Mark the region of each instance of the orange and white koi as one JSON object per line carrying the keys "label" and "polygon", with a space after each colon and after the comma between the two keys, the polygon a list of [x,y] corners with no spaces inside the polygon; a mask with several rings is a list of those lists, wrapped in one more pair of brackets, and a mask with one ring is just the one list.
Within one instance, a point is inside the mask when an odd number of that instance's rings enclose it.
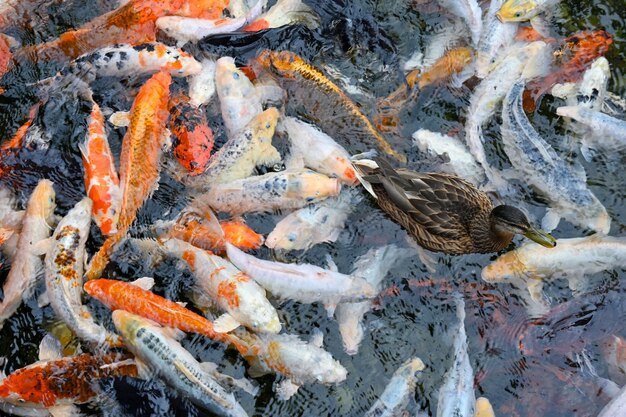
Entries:
{"label": "orange and white koi", "polygon": [[125,376],[132,377],[138,377],[136,365],[129,361],[130,355],[114,353],[101,356],[96,356],[85,354],[53,360],[37,362],[15,371],[0,382],[0,399],[3,409],[19,415],[49,416],[48,410],[53,411],[56,407],[67,406],[75,404],[85,404],[96,399],[99,394],[98,381],[107,378],[121,377]]}
{"label": "orange and white koi", "polygon": [[99,106],[93,101],[92,109],[88,122],[88,133],[84,143],[78,145],[81,152],[85,174],[85,183],[86,193],[93,202],[92,211],[92,217],[104,235],[108,236],[117,232],[117,225],[121,200],[121,192],[119,180],[107,138],[104,123],[104,119]]}
{"label": "orange and white koi", "polygon": [[208,124],[205,113],[203,110],[190,104],[188,97],[180,95],[170,100],[170,109],[169,128],[175,138],[173,146],[173,152],[180,165],[184,167],[187,172],[190,176],[197,176],[205,171],[209,162],[214,143],[214,138],[213,133]]}
{"label": "orange and white koi", "polygon": [[346,150],[334,141],[335,140],[315,127],[292,117],[286,117],[281,120],[281,127],[288,133],[290,141],[292,145],[292,152],[303,158],[305,166],[320,173],[336,177],[346,184],[353,185],[357,184],[356,172],[350,161],[350,156]]}
{"label": "orange and white koi", "polygon": [[243,27],[242,31],[247,32],[254,32],[270,28],[275,28],[296,23],[303,24],[311,29],[315,29],[319,26],[320,20],[319,16],[307,5],[301,0],[278,0],[275,5],[271,7],[268,11],[259,16],[249,24]]}
{"label": "orange and white koi", "polygon": [[108,237],[99,251],[92,259],[89,269],[86,274],[88,280],[100,277],[106,265],[115,246],[125,237],[128,230],[135,219],[137,212],[156,187],[159,177],[163,143],[166,136],[166,122],[169,115],[168,111],[169,89],[171,82],[171,77],[169,73],[161,71],[150,78],[141,88],[132,106],[130,113],[130,123],[127,131],[123,139],[120,162],[120,182],[123,192],[119,212],[117,232]]}
{"label": "orange and white koi", "polygon": [[223,332],[212,322],[177,303],[162,297],[133,283],[106,279],[97,279],[85,283],[84,289],[91,297],[95,298],[112,310],[124,310],[152,320],[162,325],[178,329],[187,332],[197,333],[228,344],[232,344],[242,352],[246,352],[248,348],[242,348],[235,337]]}
{"label": "orange and white koi", "polygon": [[55,200],[55,194],[52,182],[48,180],[41,180],[35,188],[29,199],[19,239],[17,245],[17,250],[11,266],[11,269],[5,281],[3,288],[4,297],[0,307],[0,328],[5,323],[3,322],[13,315],[23,300],[28,299],[32,294],[36,283],[43,268],[40,252],[36,247],[39,242],[49,237],[52,222],[54,218]]}
{"label": "orange and white koi", "polygon": [[231,18],[211,20],[203,18],[186,17],[178,16],[168,16],[160,17],[156,22],[156,26],[170,37],[176,39],[180,45],[189,42],[196,42],[206,37],[218,34],[233,32],[250,23],[259,17],[266,1],[259,0],[248,12],[245,16]]}
{"label": "orange and white koi", "polygon": [[262,235],[258,234],[242,221],[233,220],[229,221],[221,221],[220,224],[224,233],[224,237],[214,231],[208,222],[201,216],[194,213],[187,212],[180,216],[177,222],[170,227],[165,233],[161,234],[161,238],[174,238],[182,240],[202,249],[210,251],[221,256],[225,254],[224,239],[239,248],[247,251],[257,249],[263,244],[264,240]]}
{"label": "orange and white koi", "polygon": [[196,277],[196,298],[193,302],[200,307],[208,307],[212,305],[216,305],[229,314],[234,321],[256,331],[278,333],[281,327],[276,310],[267,299],[265,290],[246,274],[238,269],[231,263],[223,258],[176,239],[170,239],[163,244],[167,253],[185,261]]}

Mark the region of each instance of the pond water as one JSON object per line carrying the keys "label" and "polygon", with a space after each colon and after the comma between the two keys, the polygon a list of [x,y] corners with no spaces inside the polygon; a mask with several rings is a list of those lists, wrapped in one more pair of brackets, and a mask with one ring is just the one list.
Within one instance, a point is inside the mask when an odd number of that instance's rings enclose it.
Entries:
{"label": "pond water", "polygon": [[[519,350],[518,339],[528,321],[524,304],[509,285],[488,285],[481,280],[480,272],[497,254],[457,256],[435,255],[436,271],[430,273],[417,256],[395,265],[387,277],[376,309],[365,315],[366,334],[357,356],[344,353],[336,321],[328,318],[323,306],[276,301],[284,328],[307,339],[316,327],[324,333],[324,347],[349,370],[347,380],[337,386],[308,385],[288,401],[280,401],[272,390],[280,379],[273,376],[257,378],[261,388],[258,396],[238,395],[242,405],[251,416],[362,416],[376,400],[397,367],[410,357],[419,356],[428,367],[420,378],[412,413],[436,414],[437,394],[445,372],[452,364],[452,334],[458,325],[452,295],[456,289],[465,295],[470,359],[476,376],[475,395],[489,397],[497,416],[595,416],[609,400],[580,363],[583,350],[601,377],[608,375],[599,347],[609,332],[626,336],[621,322],[626,319],[620,296],[605,305],[598,301],[603,318],[581,327],[545,353],[525,357]],[[401,84],[401,66],[444,23],[444,17],[411,6],[411,1],[306,1],[321,16],[321,26],[314,31],[297,25],[249,34],[219,35],[184,48],[198,57],[234,56],[243,65],[263,48],[292,50],[320,68],[333,67],[362,92],[351,96],[369,116],[375,112],[376,98],[386,96]],[[90,108],[68,90],[52,96],[35,120],[52,140],[49,150],[25,150],[2,160],[11,170],[0,179],[4,185],[15,189],[22,205],[40,178],[50,178],[57,193],[57,214],[64,215],[84,194],[83,172],[77,144],[83,140]],[[253,253],[260,257],[325,265],[325,254],[330,254],[342,272],[349,272],[355,259],[370,248],[392,243],[406,247],[406,232],[382,212],[363,190],[365,197],[349,218],[346,229],[335,243],[318,245],[307,251],[282,254],[263,248]],[[626,96],[626,8],[623,0],[563,1],[552,21],[555,33],[564,37],[581,30],[606,29],[615,40],[606,56],[611,65],[610,92]],[[401,111],[401,135],[407,139],[397,146],[408,155],[408,167],[417,170],[437,169],[411,146],[410,135],[420,127],[443,133],[463,130],[470,88],[428,87]],[[129,416],[208,416],[157,379],[145,381],[121,379],[103,382],[103,388]],[[42,2],[28,25],[11,25],[6,32],[25,44],[47,41],[115,7],[115,1],[62,1]],[[39,342],[56,320],[50,307],[38,308],[36,297],[24,304],[0,332],[0,356],[6,357],[6,373],[36,361]],[[129,245],[123,245],[105,272],[108,277],[127,280],[153,275],[157,283],[154,291],[171,299],[186,301],[192,275],[171,259],[152,267]],[[2,83],[8,91],[0,97],[0,138],[9,139],[23,122],[30,107],[37,101],[35,90],[28,85],[55,73],[62,65],[51,62],[42,62],[7,73]],[[624,155],[610,154],[584,163],[589,185],[612,217],[611,235],[620,236],[626,232]],[[147,237],[146,227],[159,219],[172,219],[187,203],[184,187],[164,173],[153,197],[142,207],[130,235]],[[217,362],[224,373],[244,377],[247,365],[235,352],[200,336],[189,335],[181,342],[197,359]],[[105,109],[127,110],[145,77],[99,79],[92,85],[95,100]],[[555,112],[559,100],[546,96],[530,122],[559,151],[574,157],[567,146],[565,130]],[[488,157],[504,169],[509,165],[498,146],[500,116],[495,117],[485,129]],[[610,270],[589,278],[603,293],[620,294],[624,270]],[[546,202],[522,186],[513,200],[522,202],[537,223],[545,212]],[[246,216],[247,223],[259,233],[267,235],[281,216],[276,214]],[[564,280],[545,286],[553,305],[574,299]],[[217,102],[206,108],[219,147],[226,138]],[[101,322],[113,329],[109,311],[96,301],[86,300]],[[113,154],[119,156],[124,129],[107,128]],[[581,236],[583,231],[563,221],[554,232],[556,238]],[[104,240],[93,223],[87,251],[95,253]],[[96,406],[82,407],[90,415],[107,414],[107,409]],[[2,272],[5,276],[11,265],[3,263]],[[599,298],[589,294],[589,304]],[[509,250],[522,241],[515,239]]]}

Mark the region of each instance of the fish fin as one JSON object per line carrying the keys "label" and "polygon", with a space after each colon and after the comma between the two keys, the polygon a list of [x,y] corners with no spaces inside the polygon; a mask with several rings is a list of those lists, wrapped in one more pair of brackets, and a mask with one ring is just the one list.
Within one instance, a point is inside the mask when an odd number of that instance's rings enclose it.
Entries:
{"label": "fish fin", "polygon": [[39,308],[42,308],[47,306],[51,303],[50,302],[49,296],[47,291],[44,291],[38,298],[37,303]]}
{"label": "fish fin", "polygon": [[153,287],[155,282],[153,278],[151,277],[144,277],[137,279],[129,283],[130,284],[145,290],[150,291]]}
{"label": "fish fin", "polygon": [[323,348],[323,343],[324,335],[322,331],[318,328],[316,328],[312,331],[310,339],[310,344],[319,348]]}
{"label": "fish fin", "polygon": [[52,417],[77,417],[85,415],[82,414],[77,406],[73,404],[66,404],[64,405],[59,405],[50,407],[47,409]]}
{"label": "fish fin", "polygon": [[247,371],[249,376],[253,378],[258,378],[268,374],[270,372],[262,363],[258,358],[254,357],[248,360],[250,365]]}
{"label": "fish fin", "polygon": [[379,154],[375,149],[371,149],[368,151],[357,154],[352,155],[350,159],[352,160],[350,161],[356,161],[362,159],[371,159],[376,157],[380,155]]}
{"label": "fish fin", "polygon": [[[203,385],[202,383],[193,372],[191,372],[189,368],[182,362],[178,360],[174,360],[173,365],[187,378],[195,384]],[[221,397],[216,393],[210,396],[212,400],[224,407],[229,407],[229,403],[225,399]]]}
{"label": "fish fin", "polygon": [[543,279],[531,277],[527,282],[527,288],[532,300],[536,302],[540,302],[543,301]]}
{"label": "fish fin", "polygon": [[181,307],[186,308],[186,307],[188,303],[186,302],[177,301],[176,304],[180,305]]}
{"label": "fish fin", "polygon": [[597,153],[597,151],[589,146],[589,145],[586,140],[583,140],[580,149],[582,155],[584,159],[588,162],[589,162],[594,158]]}
{"label": "fish fin", "polygon": [[39,361],[48,361],[61,359],[63,357],[62,350],[61,342],[55,337],[49,333],[44,336],[39,345]]}
{"label": "fish fin", "polygon": [[285,91],[279,86],[271,79],[266,79],[268,80],[258,81],[255,85],[255,94],[260,98],[262,102],[274,102],[283,103]]}
{"label": "fish fin", "polygon": [[530,22],[533,28],[541,35],[549,39],[551,30],[550,31],[550,26],[546,19],[545,19],[541,16],[537,15],[530,19]]}
{"label": "fish fin", "polygon": [[303,155],[295,151],[295,150],[292,146],[290,156],[286,159],[285,164],[285,171],[301,171],[305,169],[304,159]]}
{"label": "fish fin", "polygon": [[326,259],[329,271],[338,272],[338,268],[336,264],[330,255],[331,254],[326,254]]}
{"label": "fish fin", "polygon": [[450,78],[450,86],[453,88],[458,89],[462,88],[465,82],[471,78],[475,74],[476,70],[476,65],[473,63],[469,63],[471,64],[465,66],[460,72],[452,74]]}
{"label": "fish fin", "polygon": [[45,238],[33,244],[32,245],[30,249],[33,254],[39,256],[46,255],[50,250],[52,248],[53,242],[52,238]]}
{"label": "fish fin", "polygon": [[558,212],[558,211],[553,208],[548,208],[542,220],[541,224],[542,229],[548,233],[554,230],[558,225],[562,216]]}
{"label": "fish fin", "polygon": [[575,296],[583,294],[590,290],[590,280],[586,278],[581,274],[575,274],[567,276],[567,278],[569,287],[572,291]]}
{"label": "fish fin", "polygon": [[437,270],[437,266],[438,262],[434,253],[430,252],[417,244],[415,240],[408,235],[406,235],[405,240],[411,248],[415,249],[422,264],[426,267],[429,272],[433,273]]}
{"label": "fish fin", "polygon": [[327,313],[328,318],[332,318],[334,315],[337,305],[337,303],[327,303],[323,305]]}
{"label": "fish fin", "polygon": [[180,340],[185,336],[185,332],[176,328],[163,326],[165,327],[160,328],[163,334],[176,340]]}
{"label": "fish fin", "polygon": [[112,113],[109,117],[108,121],[114,126],[118,128],[121,127],[128,127],[130,123],[130,111],[119,111]]}
{"label": "fish fin", "polygon": [[213,321],[213,327],[215,332],[222,333],[227,333],[241,326],[241,324],[229,314],[225,313]]}
{"label": "fish fin", "polygon": [[231,376],[220,373],[217,369],[217,365],[212,362],[203,362],[199,364],[203,370],[214,377],[221,385],[225,385],[232,391],[233,388],[239,388],[253,396],[257,394],[259,390],[258,384],[245,378],[238,379]]}
{"label": "fish fin", "polygon": [[136,357],[135,361],[139,378],[141,379],[148,380],[152,379],[154,377],[154,373],[150,367],[144,362],[137,358]]}
{"label": "fish fin", "polygon": [[283,401],[289,400],[292,396],[296,394],[300,386],[296,384],[289,379],[285,379],[277,385],[275,390],[277,394],[279,399]]}

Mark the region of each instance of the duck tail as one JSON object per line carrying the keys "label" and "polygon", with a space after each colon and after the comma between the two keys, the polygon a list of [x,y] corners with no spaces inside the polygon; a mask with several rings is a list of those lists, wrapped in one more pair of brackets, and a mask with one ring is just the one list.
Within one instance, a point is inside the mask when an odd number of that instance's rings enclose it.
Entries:
{"label": "duck tail", "polygon": [[367,159],[359,159],[352,162],[354,169],[355,167],[356,176],[358,180],[361,184],[373,197],[378,198],[378,197],[373,190],[372,183],[380,183],[380,180],[376,174],[379,169],[379,165],[373,160]]}

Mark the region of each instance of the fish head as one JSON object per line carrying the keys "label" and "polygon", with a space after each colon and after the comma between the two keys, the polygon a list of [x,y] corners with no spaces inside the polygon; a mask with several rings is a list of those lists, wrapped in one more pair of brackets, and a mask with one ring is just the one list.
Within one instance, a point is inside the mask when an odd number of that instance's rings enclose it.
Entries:
{"label": "fish head", "polygon": [[37,409],[43,409],[47,406],[51,406],[55,404],[56,400],[54,393],[42,389],[41,378],[43,377],[42,370],[37,367],[32,368],[24,368],[13,373],[3,380],[0,384],[0,402],[7,403],[20,408]]}
{"label": "fish head", "polygon": [[582,64],[589,65],[592,61],[606,53],[613,42],[613,38],[612,35],[604,30],[596,30],[592,31],[581,31],[564,40],[563,50],[569,50],[574,53],[573,59]]}
{"label": "fish head", "polygon": [[105,279],[96,279],[85,282],[83,287],[85,292],[90,296],[98,300],[104,304],[108,306],[112,306],[111,301],[112,297],[111,296],[113,290],[112,288],[114,284],[119,281]]}
{"label": "fish head", "polygon": [[200,73],[203,69],[202,64],[195,59],[192,55],[186,53],[181,50],[177,50],[177,59],[173,61],[167,63],[165,67],[172,75],[180,77],[186,77],[196,75]]}
{"label": "fish head", "polygon": [[277,125],[279,114],[278,110],[274,107],[270,107],[252,119],[247,126],[247,129],[251,132],[253,140],[257,141],[260,145],[271,146],[271,142]]}
{"label": "fish head", "polygon": [[89,226],[91,222],[91,217],[93,204],[91,199],[89,197],[85,197],[75,205],[66,217],[69,217],[72,224],[74,225],[82,232],[88,233]]}
{"label": "fish head", "polygon": [[337,384],[345,380],[347,376],[347,370],[337,361],[333,359],[331,355],[324,352],[323,356],[318,354],[315,375],[315,379],[322,384]]}
{"label": "fish head", "polygon": [[520,22],[529,20],[540,13],[540,10],[536,1],[532,0],[507,0],[502,6],[495,16],[502,22]]}
{"label": "fish head", "polygon": [[234,58],[230,57],[222,57],[216,61],[215,74],[216,90],[220,98],[224,97],[237,98],[244,100],[255,94],[254,87],[252,83],[244,73],[235,64]]}
{"label": "fish head", "polygon": [[275,334],[279,333],[282,327],[276,310],[267,299],[264,294],[257,294],[252,297],[248,297],[245,303],[240,304],[240,308],[246,316],[252,318],[246,325],[256,332],[269,333]]}
{"label": "fish head", "polygon": [[293,216],[288,216],[277,224],[272,232],[267,237],[265,244],[268,248],[277,249],[290,250],[306,248],[311,236],[302,230],[298,230],[301,228],[301,224],[297,217]]}
{"label": "fish head", "polygon": [[228,221],[220,223],[225,236],[225,237],[228,242],[241,249],[248,250],[256,249],[260,248],[264,241],[263,236],[255,232],[254,230],[244,223],[240,221]]}
{"label": "fish head", "polygon": [[254,60],[252,64],[253,68],[259,69],[258,73],[265,71],[269,72],[272,74],[286,78],[294,78],[294,67],[303,60],[294,53],[290,51],[273,51],[266,49],[260,52]]}
{"label": "fish head", "polygon": [[324,175],[316,173],[312,171],[294,172],[288,180],[288,188],[286,196],[293,198],[299,197],[303,198],[309,202],[315,202],[330,196],[337,196],[341,189],[341,184],[339,180],[335,178],[330,178]]}
{"label": "fish head", "polygon": [[345,320],[341,320],[339,323],[339,327],[343,343],[344,349],[348,355],[356,355],[360,344],[364,336],[364,331],[363,326],[356,317]]}
{"label": "fish head", "polygon": [[[41,218],[48,220],[52,220],[53,214],[56,206],[55,201],[55,193],[53,183],[49,180],[44,179],[39,182],[30,197],[28,205],[28,211],[33,210],[32,213]],[[31,210],[31,203],[33,208]]]}
{"label": "fish head", "polygon": [[113,311],[112,316],[115,327],[125,340],[132,345],[141,329],[148,327],[159,326],[150,320],[126,311],[118,309],[118,310]]}
{"label": "fish head", "polygon": [[518,249],[506,253],[502,255],[482,270],[481,276],[483,280],[490,283],[497,282],[504,282],[518,278],[524,275],[527,269],[527,267],[522,256],[520,256],[520,250]]}

